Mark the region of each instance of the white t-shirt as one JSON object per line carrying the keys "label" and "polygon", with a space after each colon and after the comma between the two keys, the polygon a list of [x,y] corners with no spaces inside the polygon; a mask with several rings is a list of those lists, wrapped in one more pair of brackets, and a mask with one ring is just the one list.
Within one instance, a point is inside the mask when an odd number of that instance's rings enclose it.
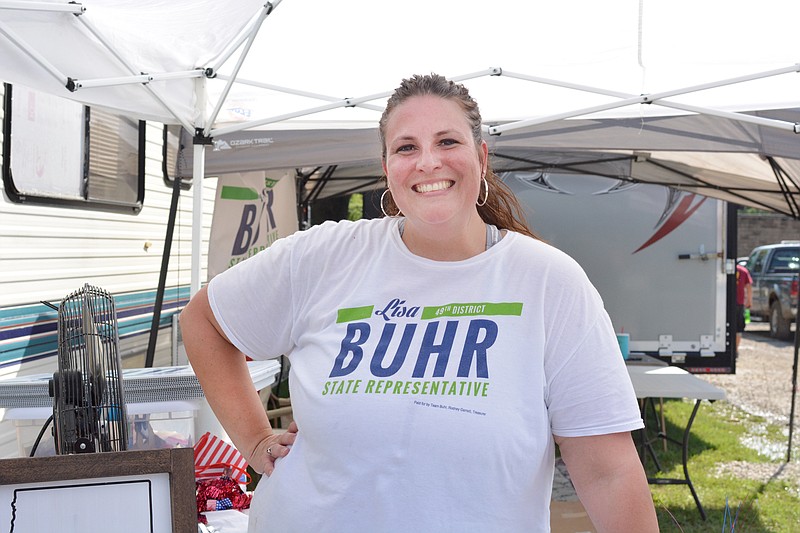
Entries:
{"label": "white t-shirt", "polygon": [[549,245],[513,232],[487,251],[464,261],[439,262],[412,255],[399,237],[397,218],[365,221],[326,223],[282,239],[265,251],[213,279],[208,289],[212,310],[231,342],[255,360],[287,354],[291,360],[290,391],[299,434],[289,456],[278,460],[273,474],[260,480],[250,511],[250,532],[390,532],[549,531],[549,507],[554,466],[553,436],[584,436],[629,431],[642,427],[638,406],[608,316],[597,293],[575,261]]}

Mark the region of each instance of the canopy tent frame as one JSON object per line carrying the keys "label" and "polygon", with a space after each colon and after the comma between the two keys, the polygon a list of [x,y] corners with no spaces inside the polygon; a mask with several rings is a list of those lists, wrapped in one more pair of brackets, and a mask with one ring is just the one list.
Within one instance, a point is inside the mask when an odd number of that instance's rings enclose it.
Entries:
{"label": "canopy tent frame", "polygon": [[265,3],[263,7],[240,32],[238,37],[232,42],[215,66],[211,68],[199,68],[187,71],[152,73],[140,72],[124,58],[100,31],[83,16],[88,8],[83,4],[77,3],[59,4],[39,2],[0,1],[0,10],[7,9],[11,10],[49,12],[74,15],[83,26],[122,67],[129,72],[129,76],[119,76],[104,78],[80,79],[65,74],[40,54],[0,20],[0,33],[7,37],[15,46],[48,72],[60,83],[72,93],[82,89],[97,88],[121,85],[142,85],[175,120],[190,131],[194,131],[198,129],[177,111],[150,86],[151,82],[207,77],[212,78],[216,76],[216,70],[230,58],[236,50],[244,44],[244,48],[234,67],[233,74],[227,78],[227,82],[215,105],[214,110],[208,118],[208,125],[203,130],[203,136],[209,136],[210,127],[220,112],[224,103],[259,30],[264,21],[282,0]]}
{"label": "canopy tent frame", "polygon": [[[494,67],[472,73],[448,77],[451,81],[462,82],[481,77],[498,77],[503,76],[536,83],[617,98],[620,100],[532,119],[516,120],[500,125],[484,125],[484,131],[490,135],[499,135],[505,132],[523,129],[530,126],[541,125],[571,118],[584,117],[600,112],[614,110],[638,104],[652,104],[694,114],[703,114],[783,130],[800,135],[800,123],[771,119],[713,108],[672,102],[668,98],[787,74],[800,72],[800,63],[781,68],[650,94],[635,95],[579,84],[507,71],[502,68]],[[325,96],[242,79],[240,83],[286,93],[328,100],[328,104],[209,130],[208,135],[212,137],[221,136],[237,131],[259,127],[317,114],[339,108],[364,107],[378,111],[382,110],[380,106],[365,105],[369,102],[391,96],[392,90],[360,97],[334,100]]]}
{"label": "canopy tent frame", "polygon": [[[200,71],[192,71],[188,73],[173,73],[160,75],[139,73],[121,56],[116,51],[98,30],[82,16],[86,11],[86,7],[80,4],[69,4],[74,6],[72,10],[58,9],[46,9],[37,4],[34,11],[51,11],[61,14],[65,13],[75,15],[75,17],[132,76],[122,77],[104,78],[80,81],[62,72],[4,24],[0,20],[0,32],[5,36],[19,49],[45,70],[70,92],[74,92],[83,87],[92,88],[107,87],[128,84],[139,84],[146,88],[153,98],[157,101],[184,127],[193,130],[191,124],[180,116],[161,96],[151,88],[150,82],[157,79],[164,80],[185,77],[198,77],[204,74]],[[25,10],[19,6],[23,2],[0,2],[0,9],[12,9]],[[58,7],[60,4],[49,4]]]}
{"label": "canopy tent frame", "polygon": [[[0,32],[21,50],[72,92],[82,88],[111,86],[121,84],[136,84],[145,86],[175,120],[190,131],[201,129],[204,137],[213,137],[229,133],[312,115],[337,108],[363,106],[380,112],[381,106],[367,105],[372,101],[389,97],[390,91],[353,98],[334,99],[323,95],[238,78],[239,72],[263,22],[283,0],[265,3],[260,10],[226,47],[224,52],[212,67],[199,67],[194,70],[168,73],[142,73],[121,56],[102,34],[83,16],[87,9],[86,4],[70,3],[23,2],[18,0],[1,0],[0,10],[47,11],[62,15],[73,15],[129,73],[130,77],[112,77],[80,80],[64,73],[28,45],[0,20]],[[514,120],[500,125],[486,126],[486,131],[492,135],[570,118],[580,117],[638,104],[654,104],[685,112],[710,115],[800,133],[800,124],[711,108],[673,102],[668,98],[800,71],[800,62],[786,67],[649,94],[636,95],[597,87],[508,71],[498,66],[448,78],[460,82],[481,77],[509,77],[531,82],[617,98],[617,101],[531,119]],[[270,117],[246,121],[226,127],[214,127],[214,123],[234,82],[327,101],[327,104]],[[160,97],[150,86],[152,82],[180,78],[215,78],[219,69],[239,48],[243,48],[231,76],[219,77],[227,82],[214,107],[214,111],[199,124],[192,124]]]}
{"label": "canopy tent frame", "polygon": [[[247,79],[237,78],[236,82],[242,85],[278,92],[286,94],[335,103],[345,103],[336,107],[358,107],[378,112],[379,113],[383,112],[384,107],[365,103],[369,100],[363,101],[355,101],[351,99],[345,99],[303,90],[296,89]],[[217,136],[231,132],[222,129],[219,129],[209,133]],[[233,79],[230,75],[216,74],[218,79],[227,81]],[[250,129],[256,125],[251,122],[245,129]],[[387,94],[377,96],[377,98],[389,96],[388,92]]]}
{"label": "canopy tent frame", "polygon": [[788,67],[681,88],[649,94],[634,95],[583,85],[565,83],[560,81],[514,73],[503,73],[501,68],[496,75],[505,75],[519,79],[613,97],[620,98],[618,101],[533,119],[515,121],[502,125],[489,127],[489,135],[498,135],[508,131],[518,130],[530,126],[545,124],[569,118],[574,118],[637,104],[653,104],[692,113],[703,114],[780,129],[800,134],[800,124],[771,119],[766,119],[749,115],[710,108],[671,102],[666,98],[767,78],[784,74],[800,72],[800,63]]}
{"label": "canopy tent frame", "polygon": [[[790,189],[785,182],[790,181],[796,189],[800,187],[796,181],[782,169],[782,167],[772,157],[767,157],[777,181],[780,186],[780,194],[784,199],[789,209],[788,213],[777,211],[779,213],[796,219],[800,217],[800,211],[797,200],[789,191]],[[670,167],[666,164],[658,161],[648,160],[649,163],[662,169],[679,175],[698,184],[699,188],[717,189],[718,187],[694,175]],[[729,187],[725,190],[733,196],[743,200],[753,202],[748,197],[742,194],[744,192],[755,192],[756,190],[752,188],[745,188]],[[648,181],[648,183],[667,186],[673,186],[675,185],[667,182]],[[762,203],[762,207],[767,210],[776,211],[774,207]]]}
{"label": "canopy tent frame", "polygon": [[791,187],[787,184],[793,185],[796,191],[800,187],[800,183],[784,170],[780,164],[776,161],[774,157],[768,156],[766,158],[772,169],[777,182],[781,189],[787,205],[790,209],[790,212],[785,214],[795,219],[800,218],[800,204],[796,198],[791,193]]}
{"label": "canopy tent frame", "polygon": [[[299,218],[303,223],[304,227],[309,227],[311,223],[311,204],[320,198],[326,186],[335,181],[345,181],[349,182],[363,180],[363,182],[353,185],[328,197],[348,196],[354,193],[362,192],[367,188],[375,187],[384,179],[380,176],[371,175],[359,176],[337,177],[334,174],[339,165],[330,165],[326,167],[319,166],[307,172],[302,169],[296,169],[296,175],[298,182],[298,208]],[[304,192],[309,184],[312,186],[310,191]],[[313,176],[319,174],[318,179]]]}
{"label": "canopy tent frame", "polygon": [[[800,123],[760,117],[701,106],[696,106],[669,101],[668,98],[786,74],[800,72],[800,63],[786,67],[677,89],[649,94],[635,95],[579,84],[507,71],[495,67],[472,73],[448,77],[451,81],[460,82],[481,77],[495,77],[504,76],[531,82],[618,98],[621,100],[532,119],[518,120],[499,125],[484,125],[484,131],[490,135],[499,135],[505,132],[523,129],[527,127],[555,122],[570,118],[583,117],[604,111],[608,111],[639,104],[653,104],[694,114],[703,114],[788,131],[796,134],[800,133]],[[366,104],[371,101],[390,97],[392,90],[356,98],[335,99],[327,96],[249,80],[240,79],[239,83],[290,94],[326,100],[328,104],[229,126],[209,130],[208,135],[212,137],[221,136],[237,131],[284,122],[294,119],[317,114],[339,108],[362,107],[381,112],[383,107]]]}
{"label": "canopy tent frame", "polygon": [[[490,152],[491,157],[497,164],[495,171],[499,174],[514,172],[555,172],[560,171],[572,174],[589,174],[634,183],[645,183],[687,190],[708,196],[720,190],[718,185],[692,173],[676,168],[644,152],[618,153],[596,152],[597,158],[566,162],[554,162],[513,155],[500,148]],[[296,171],[301,178],[299,204],[307,204],[321,197],[345,195],[370,190],[382,181],[384,175],[376,168],[356,175],[338,176],[334,173],[343,167],[339,165],[320,165],[312,169]],[[800,218],[800,205],[792,190],[800,190],[800,183],[771,156],[767,156],[768,170],[774,175],[778,188],[771,193],[782,198],[785,209],[749,197],[747,193],[766,193],[762,188],[726,186],[726,199],[735,203],[744,203],[793,218]],[[651,179],[643,180],[633,176],[627,176],[597,169],[598,164],[616,163],[645,163],[657,167],[668,173],[682,178],[682,183],[676,185],[675,181]],[[330,194],[325,194],[323,188],[337,181],[352,183],[349,187]],[[303,190],[308,183],[313,188],[304,194]],[[507,166],[503,161],[511,162]]]}

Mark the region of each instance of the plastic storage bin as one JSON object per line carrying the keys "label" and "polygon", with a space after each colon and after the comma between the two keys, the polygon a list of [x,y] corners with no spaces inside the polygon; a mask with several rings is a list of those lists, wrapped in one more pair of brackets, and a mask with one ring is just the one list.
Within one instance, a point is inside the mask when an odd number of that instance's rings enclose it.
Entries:
{"label": "plastic storage bin", "polygon": [[[128,413],[128,450],[146,450],[181,447],[192,447],[197,440],[196,427],[197,414],[201,407],[200,401],[190,402],[173,401],[148,404],[131,404],[137,414]],[[47,421],[46,417],[53,413],[51,408],[8,409],[5,418],[13,421],[16,432],[19,457],[28,457],[39,433]],[[44,432],[36,451],[36,456],[51,456],[55,454],[51,422]]]}
{"label": "plastic storage bin", "polygon": [[[139,450],[182,447],[192,447],[198,438],[207,431],[220,434],[219,426],[209,408],[197,379],[189,366],[123,369],[123,385],[129,429],[128,450]],[[48,393],[48,383],[53,374],[39,374],[34,376],[0,380],[0,407],[6,408],[5,419],[12,420],[16,430],[18,447],[20,457],[27,457],[39,433],[53,410],[53,400]],[[273,385],[281,366],[275,361],[247,362],[255,389],[259,390]],[[45,431],[37,448],[36,456],[55,455],[51,424]]]}

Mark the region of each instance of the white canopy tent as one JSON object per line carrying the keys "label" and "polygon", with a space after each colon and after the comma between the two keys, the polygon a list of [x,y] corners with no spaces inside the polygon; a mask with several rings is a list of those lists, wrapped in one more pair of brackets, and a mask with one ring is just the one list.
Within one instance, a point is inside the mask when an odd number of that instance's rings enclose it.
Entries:
{"label": "white canopy tent", "polygon": [[[620,178],[669,184],[798,217],[795,185],[800,91],[793,22],[800,13],[800,4],[787,0],[771,0],[758,4],[714,0],[697,5],[687,0],[668,3],[626,0],[599,3],[587,0],[547,3],[444,1],[378,5],[363,0],[243,1],[234,3],[143,0],[94,0],[84,4],[55,1],[1,0],[0,5],[0,79],[146,119],[180,125],[208,143],[243,130],[273,140],[284,135],[302,138],[300,143],[272,142],[256,160],[258,169],[375,163],[374,128],[384,101],[401,78],[413,73],[435,71],[467,84],[480,103],[493,153],[522,157],[534,169],[577,164],[590,171],[589,162],[617,155],[629,161],[616,170]],[[204,176],[205,144],[195,144],[194,177]],[[236,170],[231,151],[220,151],[218,172]]]}
{"label": "white canopy tent", "polygon": [[[709,0],[705,2],[642,0],[532,2],[459,0],[392,2],[306,0],[225,2],[206,0],[88,0],[84,3],[48,0],[0,0],[0,79],[144,119],[180,125],[195,135],[193,175],[198,181],[206,174],[206,160],[230,169],[232,151],[207,157],[206,146],[243,130],[270,140],[260,168],[312,167],[316,165],[349,166],[352,173],[375,166],[374,127],[384,100],[403,76],[434,71],[465,83],[480,103],[497,169],[524,167],[541,173],[553,168],[606,172],[624,179],[662,183],[799,217],[798,196],[800,94],[799,53],[795,38],[800,3],[795,0]],[[199,254],[194,254],[192,288],[199,289]],[[195,187],[195,217],[200,217],[201,187]],[[300,144],[278,143],[283,134],[304,139]],[[195,223],[194,248],[199,249],[200,225]]]}

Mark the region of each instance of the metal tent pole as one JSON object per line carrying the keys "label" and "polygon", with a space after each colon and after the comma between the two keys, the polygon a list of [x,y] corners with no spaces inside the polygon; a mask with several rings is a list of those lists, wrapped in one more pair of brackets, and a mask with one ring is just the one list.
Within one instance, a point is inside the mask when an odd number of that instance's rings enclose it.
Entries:
{"label": "metal tent pole", "polygon": [[203,135],[208,136],[210,127],[215,121],[234,83],[244,61],[248,55],[251,47],[265,18],[272,12],[273,6],[271,3],[267,2],[264,6],[259,17],[247,33],[245,46],[234,67],[232,77],[227,81],[214,109],[208,118],[206,129]]}
{"label": "metal tent pole", "polygon": [[[798,364],[798,354],[800,351],[800,312],[796,312],[795,322],[794,351],[792,374],[792,382],[791,405],[789,417],[789,429],[786,461],[787,463],[791,461],[795,408],[796,403]],[[800,291],[798,291],[797,309],[800,311]]]}
{"label": "metal tent pole", "polygon": [[180,175],[176,175],[174,180],[169,213],[160,273],[153,313],[144,367],[151,368],[154,363],[155,352],[165,289],[172,243],[180,193],[181,181]]}
{"label": "metal tent pole", "polygon": [[212,142],[209,137],[196,136],[193,152],[193,184],[192,233],[191,237],[192,246],[190,296],[194,296],[201,289],[201,258],[203,210],[203,182],[205,171],[205,151],[206,143]]}
{"label": "metal tent pole", "polygon": [[201,251],[203,230],[202,226],[203,220],[203,183],[205,175],[205,146],[212,143],[211,137],[203,134],[206,121],[206,111],[205,106],[207,99],[206,79],[202,78],[197,80],[195,89],[197,118],[195,122],[195,129],[187,131],[194,132],[193,143],[193,176],[192,180],[193,192],[191,236],[191,263],[190,298],[199,292],[201,285]]}

